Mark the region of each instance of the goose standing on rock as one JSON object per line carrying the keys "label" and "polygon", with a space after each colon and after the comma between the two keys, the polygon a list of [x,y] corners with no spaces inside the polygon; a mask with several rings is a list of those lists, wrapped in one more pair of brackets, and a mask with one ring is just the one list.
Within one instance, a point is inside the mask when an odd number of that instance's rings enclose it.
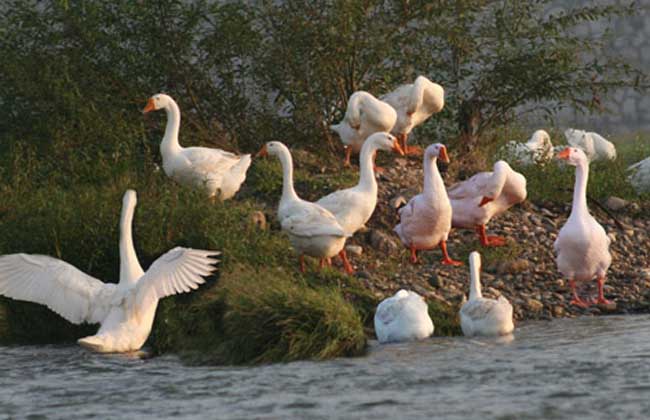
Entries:
{"label": "goose standing on rock", "polygon": [[434,330],[434,325],[428,313],[428,306],[422,297],[418,294],[412,291],[400,290],[393,296],[384,300],[378,305],[374,318],[375,332],[380,343],[401,342],[419,340],[425,339],[433,334]]}
{"label": "goose standing on rock", "polygon": [[[278,217],[283,231],[287,232],[290,242],[299,255],[300,265],[300,271],[305,272],[304,254],[320,259],[320,267],[331,264],[331,258],[342,251],[346,240],[350,236],[341,226],[334,215],[328,210],[318,204],[306,201],[300,198],[295,191],[293,184],[293,163],[290,151],[285,145],[277,141],[272,141],[264,145],[256,156],[274,155],[280,160],[283,172],[283,187],[278,209]],[[348,265],[346,271],[352,270]]]}
{"label": "goose standing on rock", "polygon": [[499,161],[494,164],[493,172],[481,172],[464,181],[458,183],[452,186],[447,190],[453,210],[453,217],[452,226],[458,228],[475,229],[479,235],[480,242],[484,246],[505,246],[505,239],[497,236],[487,236],[486,231],[486,224],[494,217],[505,212],[514,205],[523,202],[526,198],[527,194],[525,177],[512,169],[506,161]]}
{"label": "goose standing on rock", "polygon": [[475,251],[469,255],[470,275],[470,285],[469,300],[462,305],[460,312],[460,318],[462,331],[465,336],[492,336],[507,335],[513,332],[514,328],[513,319],[513,307],[505,297],[501,296],[496,300],[482,297],[480,278],[481,259],[479,253]]}
{"label": "goose standing on rock", "polygon": [[[358,184],[354,187],[334,192],[320,199],[315,203],[329,210],[334,215],[346,234],[351,236],[365,225],[372,215],[376,207],[378,188],[373,167],[373,160],[377,150],[392,151],[402,155],[404,154],[396,138],[387,132],[379,132],[371,135],[363,144],[360,156],[360,175]],[[343,249],[340,254],[347,272],[354,272]]]}
{"label": "goose standing on rock", "polygon": [[210,198],[224,200],[232,198],[240,188],[246,177],[246,173],[251,163],[251,158],[250,154],[240,156],[218,149],[202,147],[193,147],[185,148],[180,146],[178,136],[179,132],[181,115],[179,107],[170,96],[163,94],[155,94],[149,100],[142,113],[163,109],[167,112],[167,123],[165,133],[160,147],[163,163],[163,169],[166,175],[181,184],[206,189]]}
{"label": "goose standing on rock", "polygon": [[558,269],[568,280],[573,294],[572,304],[582,307],[588,307],[593,301],[584,301],[578,294],[576,288],[576,282],[590,281],[596,278],[598,285],[598,296],[595,302],[599,304],[606,304],[611,303],[604,298],[603,287],[612,258],[609,250],[610,240],[602,226],[589,213],[586,194],[589,168],[589,160],[581,149],[573,147],[567,147],[556,156],[576,168],[576,176],[573,197],[572,209],[569,218],[561,229],[554,244]]}
{"label": "goose standing on rock", "polygon": [[365,140],[374,133],[379,132],[390,132],[396,122],[397,116],[396,111],[388,104],[378,99],[368,92],[362,91],[357,91],[350,96],[347,107],[344,119],[338,124],[330,126],[332,130],[338,133],[344,145],[346,152],[346,156],[344,162],[344,166],[350,166],[351,152],[359,153]]}
{"label": "goose standing on rock", "polygon": [[407,139],[413,128],[421,124],[434,114],[440,112],[444,106],[444,88],[438,84],[432,82],[424,76],[418,76],[413,84],[403,84],[393,91],[382,96],[380,99],[384,101],[393,107],[397,113],[397,120],[391,132],[401,141],[403,150],[408,154],[418,154],[423,153],[419,147],[407,146]]}
{"label": "goose standing on rock", "polygon": [[118,284],[105,283],[84,273],[66,262],[44,255],[15,254],[0,256],[0,295],[14,299],[43,304],[72,323],[101,323],[99,330],[95,335],[79,339],[78,343],[84,347],[102,353],[125,352],[137,351],[143,346],[151,331],[158,302],[164,297],[193,290],[205,282],[203,277],[208,276],[215,270],[217,252],[177,247],[160,256],[145,273],[139,263],[133,244],[131,224],[136,203],[136,193],[129,189],[124,195],[120,226],[120,279]]}
{"label": "goose standing on rock", "polygon": [[446,244],[451,227],[452,217],[452,209],[444,183],[437,167],[438,156],[443,162],[449,163],[446,146],[442,144],[434,144],[427,147],[424,153],[424,185],[423,192],[412,198],[406,205],[399,209],[400,222],[394,229],[405,246],[410,249],[412,263],[417,263],[417,250],[428,250],[439,246],[443,254],[442,265],[459,265],[463,263],[451,259],[448,254]]}

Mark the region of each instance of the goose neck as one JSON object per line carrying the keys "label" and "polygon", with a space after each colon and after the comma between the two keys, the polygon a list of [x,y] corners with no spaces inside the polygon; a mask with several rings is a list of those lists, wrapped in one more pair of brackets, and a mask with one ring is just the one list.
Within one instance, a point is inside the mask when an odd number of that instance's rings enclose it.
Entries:
{"label": "goose neck", "polygon": [[132,224],[135,206],[133,205],[126,205],[122,210],[120,226],[120,284],[134,285],[144,272],[140,266],[134,246],[132,232]]}
{"label": "goose neck", "polygon": [[373,191],[377,191],[377,184],[374,169],[374,161],[377,148],[366,140],[362,147],[360,155],[360,170],[359,187],[365,190]]}
{"label": "goose neck", "polygon": [[423,167],[424,165],[424,195],[429,194],[433,196],[437,196],[445,190],[445,186],[437,166],[437,157],[425,157]]}
{"label": "goose neck", "polygon": [[480,269],[479,265],[475,263],[473,259],[470,259],[470,290],[469,299],[471,300],[475,299],[482,298],[482,290],[480,280]]}
{"label": "goose neck", "polygon": [[178,140],[181,116],[180,110],[178,106],[174,101],[170,101],[168,105],[164,108],[167,115],[167,122],[164,136],[161,145],[161,154],[165,157],[180,152],[181,148]]}
{"label": "goose neck", "polygon": [[583,214],[588,213],[587,200],[586,194],[588,179],[588,170],[589,166],[587,162],[580,162],[576,167],[576,175],[573,195],[572,214]]}
{"label": "goose neck", "polygon": [[294,201],[299,199],[296,193],[294,188],[293,177],[293,164],[291,155],[289,151],[284,151],[278,155],[282,167],[283,173],[283,185],[282,196],[281,201],[285,201],[289,200]]}

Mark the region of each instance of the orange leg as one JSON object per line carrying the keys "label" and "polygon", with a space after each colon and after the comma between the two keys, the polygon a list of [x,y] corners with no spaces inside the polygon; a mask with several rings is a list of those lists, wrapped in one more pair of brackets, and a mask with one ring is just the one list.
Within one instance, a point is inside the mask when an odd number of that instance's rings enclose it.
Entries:
{"label": "orange leg", "polygon": [[464,264],[462,262],[451,259],[448,254],[447,250],[446,241],[442,241],[440,244],[441,251],[442,249],[443,257],[442,264],[445,265],[459,266]]}
{"label": "orange leg", "polygon": [[570,303],[570,304],[583,308],[587,308],[590,306],[589,303],[580,298],[577,292],[576,285],[574,280],[569,280],[569,283],[572,291],[573,297],[573,298]]}
{"label": "orange leg", "polygon": [[350,167],[351,165],[351,157],[352,149],[350,146],[346,146],[345,149],[345,155],[344,164],[343,162],[344,167]]}
{"label": "orange leg", "polygon": [[479,235],[481,245],[486,246],[504,246],[506,242],[505,238],[497,236],[488,236],[486,233],[486,229],[485,225],[480,225],[476,227],[476,231]]}
{"label": "orange leg", "polygon": [[402,133],[397,136],[401,143],[402,149],[403,149],[405,154],[408,155],[422,155],[423,152],[421,148],[417,146],[407,146],[407,134]]}
{"label": "orange leg", "polygon": [[344,269],[347,274],[351,274],[355,272],[347,257],[347,255],[345,249],[342,249],[339,254],[339,256],[341,259],[343,263]]}
{"label": "orange leg", "polygon": [[327,259],[325,258],[321,258],[319,261],[319,269],[320,269],[324,268],[327,264]]}
{"label": "orange leg", "polygon": [[598,297],[596,301],[597,304],[609,304],[613,302],[606,299],[605,299],[603,290],[603,286],[605,281],[605,277],[600,277],[597,279],[598,285]]}
{"label": "orange leg", "polygon": [[303,273],[307,272],[306,271],[304,256],[305,255],[300,255],[299,259],[300,265],[300,271]]}
{"label": "orange leg", "polygon": [[418,262],[417,253],[416,253],[417,251],[414,245],[412,245],[408,248],[410,248],[410,259],[411,263],[415,264]]}

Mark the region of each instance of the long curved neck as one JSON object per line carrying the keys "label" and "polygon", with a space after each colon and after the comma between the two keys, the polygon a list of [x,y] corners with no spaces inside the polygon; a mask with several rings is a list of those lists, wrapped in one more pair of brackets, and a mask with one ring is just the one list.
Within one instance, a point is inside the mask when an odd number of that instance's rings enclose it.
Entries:
{"label": "long curved neck", "polygon": [[292,158],[290,152],[286,151],[278,155],[278,157],[281,163],[283,171],[283,188],[281,201],[292,200],[298,200],[299,198],[296,193],[294,188],[293,179],[293,165]]}
{"label": "long curved neck", "polygon": [[482,293],[480,279],[480,270],[479,265],[472,259],[470,259],[470,291],[469,298],[470,300],[480,298],[482,297]]}
{"label": "long curved neck", "polygon": [[165,108],[167,116],[167,123],[165,133],[160,147],[163,157],[178,153],[182,149],[178,139],[181,115],[179,107],[174,101],[170,101],[168,105]]}
{"label": "long curved neck", "polygon": [[132,235],[132,224],[135,206],[132,204],[130,205],[125,205],[122,210],[120,225],[120,242],[119,246],[120,252],[120,284],[130,285],[134,285],[137,281],[144,273],[142,268],[139,263],[137,255],[134,247]]}
{"label": "long curved neck", "polygon": [[360,176],[358,186],[364,190],[371,191],[375,191],[378,189],[374,171],[374,159],[377,148],[366,140],[362,147],[359,159],[360,167]]}
{"label": "long curved neck", "polygon": [[589,166],[587,162],[580,162],[576,167],[576,176],[574,188],[572,208],[571,214],[581,214],[588,213],[587,200],[586,194],[588,179]]}
{"label": "long curved neck", "polygon": [[440,174],[438,170],[437,163],[437,157],[429,157],[425,156],[423,165],[424,167],[424,194],[427,195],[437,196],[439,192],[445,191],[444,183]]}

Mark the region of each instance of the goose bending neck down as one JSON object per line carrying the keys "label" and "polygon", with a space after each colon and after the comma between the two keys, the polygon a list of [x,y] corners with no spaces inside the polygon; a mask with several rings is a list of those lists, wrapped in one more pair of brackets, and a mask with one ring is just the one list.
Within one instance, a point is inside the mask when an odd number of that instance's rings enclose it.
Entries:
{"label": "goose bending neck down", "polygon": [[[345,244],[346,238],[352,235],[345,232],[332,213],[320,205],[303,200],[296,194],[293,184],[293,162],[288,148],[280,142],[274,141],[264,145],[257,155],[260,157],[268,155],[277,156],[281,163],[283,172],[283,190],[278,209],[278,217],[283,231],[287,233],[292,246],[299,253],[300,271],[305,272],[305,266],[304,255],[320,258],[320,267],[331,264],[331,258],[341,252]],[[344,260],[344,265],[347,271],[349,268]]]}
{"label": "goose bending neck down", "polygon": [[480,274],[481,261],[479,252],[472,252],[469,257],[470,271],[470,287],[469,300],[462,305],[460,312],[461,326],[464,336],[471,336],[479,335],[484,336],[494,336],[511,334],[514,329],[513,316],[513,310],[512,306],[505,297],[501,296],[496,300],[483,297],[481,289]]}
{"label": "goose bending neck down", "polygon": [[144,273],[137,259],[131,234],[131,225],[137,199],[135,192],[130,190],[124,195],[120,227],[120,284],[105,283],[82,272],[66,262],[44,255],[15,254],[0,256],[0,295],[15,299],[43,304],[72,323],[101,323],[98,334],[79,339],[79,345],[101,353],[138,351],[149,337],[159,299],[178,293],[189,292],[205,282],[204,277],[210,275],[215,269],[214,265],[219,252],[198,250],[177,247],[161,256]]}
{"label": "goose bending neck down", "polygon": [[[602,226],[595,220],[588,210],[586,193],[588,180],[589,161],[585,153],[580,148],[568,147],[559,153],[557,157],[576,167],[576,175],[571,214],[559,233],[554,245],[557,256],[556,261],[559,270],[569,281],[573,297],[571,303],[577,306],[586,307],[593,303],[606,304],[611,303],[604,297],[603,288],[607,272],[611,262],[611,255],[609,250],[610,240]],[[598,285],[598,296],[595,301],[589,300],[585,301],[577,294],[576,281],[592,281],[595,277]]]}
{"label": "goose bending neck down", "polygon": [[395,295],[384,300],[378,305],[374,319],[375,332],[380,343],[401,342],[425,339],[433,334],[434,330],[434,325],[428,313],[428,306],[422,297],[415,292],[404,290],[400,290]]}
{"label": "goose bending neck down", "polygon": [[181,116],[180,108],[170,96],[163,94],[156,94],[149,99],[143,113],[164,109],[167,116],[167,123],[164,136],[160,146],[163,163],[163,169],[166,175],[181,184],[205,189],[210,198],[225,200],[233,197],[240,188],[246,177],[246,173],[251,163],[251,156],[247,154],[240,156],[218,149],[202,147],[192,147],[184,148],[179,143],[179,132]]}

